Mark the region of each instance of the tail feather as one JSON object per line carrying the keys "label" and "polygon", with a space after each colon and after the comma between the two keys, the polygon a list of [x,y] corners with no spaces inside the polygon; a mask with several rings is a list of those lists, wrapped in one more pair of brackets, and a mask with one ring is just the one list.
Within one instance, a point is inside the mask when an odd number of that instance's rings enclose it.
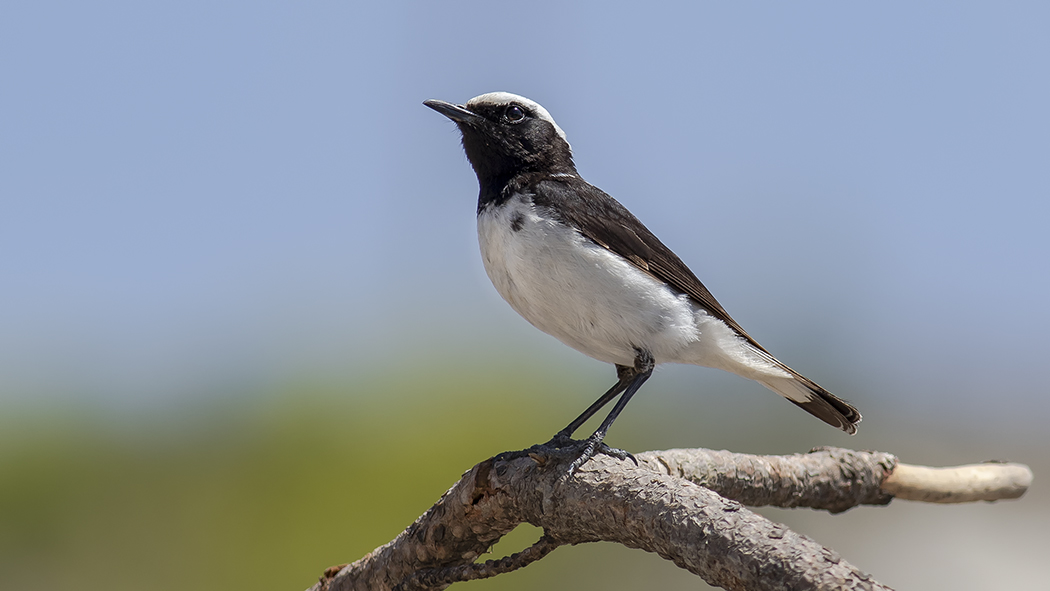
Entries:
{"label": "tail feather", "polygon": [[850,404],[834,395],[781,362],[738,327],[731,326],[720,320],[710,320],[702,327],[710,337],[703,344],[696,359],[689,361],[700,365],[716,367],[759,382],[819,419],[852,435],[856,433],[857,425],[862,419],[860,412]]}
{"label": "tail feather", "polygon": [[859,411],[849,403],[837,397],[807,378],[790,369],[791,377],[771,378],[760,380],[763,385],[786,398],[794,404],[830,425],[838,428],[851,435],[855,434],[857,430],[857,424],[861,421],[862,417]]}

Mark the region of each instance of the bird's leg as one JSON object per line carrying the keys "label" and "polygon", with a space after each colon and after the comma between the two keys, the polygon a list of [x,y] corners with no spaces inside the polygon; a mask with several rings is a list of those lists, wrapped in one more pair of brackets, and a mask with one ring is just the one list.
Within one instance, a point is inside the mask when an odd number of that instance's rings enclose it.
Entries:
{"label": "bird's leg", "polygon": [[[575,457],[566,475],[568,477],[593,456],[600,453],[623,460],[628,459],[638,463],[629,452],[604,445],[603,439],[614,421],[640,387],[652,374],[655,364],[651,354],[646,351],[636,350],[636,358],[634,367],[616,365],[619,381],[566,427],[554,435],[550,441],[516,452],[504,452],[496,456],[497,460],[510,460],[535,454],[553,455],[571,454]],[[618,395],[621,395],[613,409],[593,434],[585,440],[574,440],[570,437],[578,428]]]}
{"label": "bird's leg", "polygon": [[[640,387],[652,374],[655,364],[652,356],[648,351],[636,350],[635,366],[631,368],[617,366],[620,382],[613,388],[615,389],[628,380],[626,389],[612,410],[594,433],[585,441],[582,452],[573,462],[570,466],[566,476],[571,476],[576,470],[597,453],[603,453],[621,459],[630,459],[637,464],[636,460],[628,452],[603,445],[603,440],[609,429],[620,413]],[[588,409],[592,414],[600,408],[599,401],[603,404],[609,401],[604,399],[612,396],[608,393],[592,406],[594,410]],[[575,420],[569,427],[577,423]]]}
{"label": "bird's leg", "polygon": [[585,445],[586,441],[573,440],[570,436],[599,410],[623,392],[630,384],[636,373],[635,368],[616,364],[618,380],[612,387],[566,427],[554,435],[550,440],[545,443],[534,445],[524,450],[503,452],[497,455],[495,459],[505,461],[527,456],[536,453],[548,454],[552,452],[571,453]]}
{"label": "bird's leg", "polygon": [[547,445],[570,442],[572,434],[603,407],[626,389],[635,375],[634,368],[616,364],[618,380],[612,387],[567,426],[556,434]]}

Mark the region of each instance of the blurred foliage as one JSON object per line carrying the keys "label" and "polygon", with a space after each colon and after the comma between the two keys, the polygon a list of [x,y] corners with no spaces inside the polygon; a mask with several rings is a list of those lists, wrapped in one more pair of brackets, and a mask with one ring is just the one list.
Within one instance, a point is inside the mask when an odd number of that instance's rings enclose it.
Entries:
{"label": "blurred foliage", "polygon": [[[471,465],[503,449],[519,448],[557,429],[585,399],[558,402],[537,380],[491,372],[464,379],[435,367],[411,377],[344,387],[297,385],[253,398],[228,397],[195,407],[107,417],[92,411],[42,410],[0,420],[0,589],[231,589],[304,589],[328,566],[354,560],[393,538],[427,508]],[[608,544],[570,555],[563,550],[518,574],[468,584],[478,589],[516,589],[587,576],[601,563],[620,564],[589,580],[599,586],[620,577],[636,581],[654,571],[685,578],[695,588],[696,580],[654,557]],[[524,525],[501,543],[498,552],[513,552],[538,538],[537,529]],[[633,556],[633,560],[594,561],[593,552]]]}
{"label": "blurred foliage", "polygon": [[[469,466],[493,454],[543,440],[566,423],[613,380],[612,371],[565,376],[476,361],[468,376],[445,364],[399,372],[374,368],[353,385],[295,383],[248,395],[227,395],[174,407],[130,412],[64,405],[54,409],[26,408],[0,416],[0,589],[31,591],[39,589],[305,589],[328,566],[354,560],[390,540],[431,505]],[[872,420],[857,438],[849,438],[823,426],[748,382],[714,372],[665,370],[614,426],[611,443],[632,450],[701,446],[759,453],[793,453],[824,443],[928,456],[946,463],[999,457],[995,440],[956,429],[954,437],[931,436],[928,425],[907,424],[869,400],[864,409]],[[591,589],[706,588],[700,580],[655,556],[607,543],[562,549],[520,572],[461,585],[465,589],[587,588]],[[773,512],[773,516],[839,550],[851,561],[882,576],[901,554],[881,555],[888,539],[899,539],[901,523],[879,509],[867,509],[833,517],[813,512]],[[1009,536],[1023,520],[1046,519],[1046,510],[1030,495],[1023,504],[961,507],[951,514],[940,508],[892,506],[918,527],[923,516],[948,516],[963,529],[1010,518],[1000,529]],[[524,525],[498,544],[490,558],[518,551],[539,537],[537,528]],[[1021,462],[1034,460],[1015,430],[1001,448]],[[921,562],[914,572],[940,568]]]}

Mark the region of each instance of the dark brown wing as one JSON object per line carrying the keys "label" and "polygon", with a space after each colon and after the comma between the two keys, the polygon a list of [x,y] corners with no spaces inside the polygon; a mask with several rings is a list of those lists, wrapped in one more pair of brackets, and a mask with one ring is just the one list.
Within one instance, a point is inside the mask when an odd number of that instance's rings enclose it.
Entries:
{"label": "dark brown wing", "polygon": [[577,228],[582,234],[596,243],[625,258],[640,269],[649,273],[681,293],[689,295],[693,300],[732,328],[758,349],[768,352],[743,330],[685,264],[632,214],[612,197],[578,177],[539,180],[530,187],[536,205],[552,207],[563,217],[565,222]]}

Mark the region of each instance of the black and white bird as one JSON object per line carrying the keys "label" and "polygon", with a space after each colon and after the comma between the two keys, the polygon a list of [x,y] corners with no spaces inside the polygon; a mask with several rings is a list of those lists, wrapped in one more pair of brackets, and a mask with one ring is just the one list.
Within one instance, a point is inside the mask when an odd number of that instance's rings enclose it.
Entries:
{"label": "black and white bird", "polygon": [[[823,421],[853,435],[862,415],[850,405],[776,359],[731,317],[687,266],[619,202],[582,178],[576,170],[565,134],[541,104],[503,91],[476,96],[463,105],[428,99],[424,104],[454,121],[462,134],[462,145],[480,183],[477,216],[479,241],[485,270],[500,295],[529,323],[588,356],[615,365],[619,381],[550,442],[559,446],[581,443],[580,453],[570,472],[599,451],[623,457],[629,455],[601,444],[611,424],[659,363],[680,363],[718,368],[757,381]],[[572,442],[571,435],[596,412],[619,395],[619,400],[595,433],[584,442]]]}

